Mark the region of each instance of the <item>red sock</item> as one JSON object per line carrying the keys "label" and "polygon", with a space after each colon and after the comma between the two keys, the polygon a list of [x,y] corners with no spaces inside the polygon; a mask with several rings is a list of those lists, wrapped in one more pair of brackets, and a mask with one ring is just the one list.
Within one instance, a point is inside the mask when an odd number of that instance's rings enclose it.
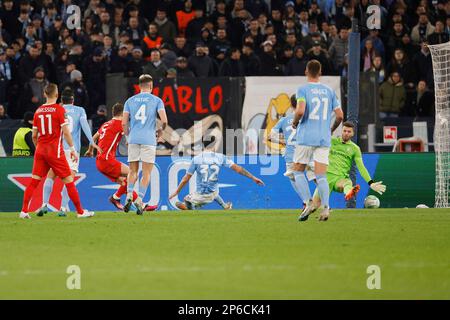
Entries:
{"label": "red sock", "polygon": [[69,197],[76,208],[78,214],[83,214],[83,209],[81,205],[81,203],[78,192],[75,186],[74,182],[72,182],[67,184],[66,183],[66,187]]}
{"label": "red sock", "polygon": [[115,197],[119,198],[123,195],[126,194],[127,190],[127,185],[125,181],[125,185],[121,185],[115,194]]}
{"label": "red sock", "polygon": [[133,192],[133,201],[134,201],[138,198],[138,194],[134,191]]}
{"label": "red sock", "polygon": [[32,179],[30,183],[27,187],[24,193],[23,203],[22,212],[28,213],[29,209],[29,204],[32,198],[34,192],[37,186],[39,185],[40,181],[41,180],[33,179]]}

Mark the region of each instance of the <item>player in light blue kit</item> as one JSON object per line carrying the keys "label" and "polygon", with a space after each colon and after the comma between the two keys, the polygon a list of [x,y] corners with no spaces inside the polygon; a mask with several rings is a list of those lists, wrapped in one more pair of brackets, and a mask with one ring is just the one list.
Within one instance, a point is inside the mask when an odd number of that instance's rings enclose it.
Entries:
{"label": "player in light blue kit", "polygon": [[[140,76],[139,81],[140,93],[131,97],[125,102],[122,123],[128,142],[128,161],[130,166],[130,170],[128,175],[127,198],[123,211],[128,212],[133,202],[133,192],[135,184],[138,179],[139,164],[142,163],[142,177],[139,184],[138,198],[134,202],[137,209],[137,214],[142,215],[144,211],[143,199],[147,191],[150,181],[150,177],[155,161],[157,140],[162,134],[168,123],[163,101],[152,93],[153,87],[153,78],[149,75],[145,74]],[[157,122],[158,114],[162,123],[162,127],[157,129]]]}
{"label": "player in light blue kit", "polygon": [[230,168],[236,172],[251,179],[257,184],[262,186],[264,185],[263,181],[255,177],[245,169],[237,165],[225,155],[209,151],[204,151],[193,158],[185,176],[183,178],[176,190],[168,199],[171,199],[177,196],[183,188],[189,181],[195,172],[197,174],[196,181],[196,191],[188,195],[184,198],[184,202],[177,202],[176,205],[180,210],[193,210],[210,203],[216,200],[225,209],[231,209],[231,203],[226,208],[223,200],[219,195],[218,181],[220,169],[223,166]]}
{"label": "player in light blue kit", "polygon": [[[100,148],[93,142],[91,131],[84,108],[73,105],[74,99],[74,92],[70,89],[65,89],[61,95],[62,104],[65,109],[70,131],[72,135],[74,144],[77,154],[77,158],[78,160],[81,147],[81,129],[88,139],[91,146],[101,152]],[[38,217],[48,213],[48,205],[54,182],[56,176],[52,170],[50,170],[44,183],[43,194],[43,205],[37,212]],[[78,173],[79,165],[79,161],[72,158],[70,154],[71,152],[66,140],[63,141],[65,155],[72,173],[73,178]],[[68,204],[69,202],[69,197],[66,189],[64,185],[62,192],[62,199],[60,211],[58,212],[58,216],[66,216],[66,213],[70,211]]]}
{"label": "player in light blue kit", "polygon": [[[340,103],[337,98],[335,92],[327,86],[320,83],[321,69],[320,61],[312,60],[308,62],[305,73],[308,83],[300,87],[297,92],[297,106],[292,126],[297,129],[296,144],[297,144],[294,156],[294,170],[295,182],[303,200],[307,204],[299,218],[300,221],[305,221],[313,210],[312,198],[307,179],[304,173],[306,166],[310,161],[314,161],[314,171],[319,195],[324,209],[321,213],[319,219],[321,221],[326,221],[329,216],[329,187],[326,176],[328,161],[329,151],[331,143],[331,133],[338,128],[343,119],[343,114]],[[336,117],[332,127],[331,126],[331,119],[334,112]]]}

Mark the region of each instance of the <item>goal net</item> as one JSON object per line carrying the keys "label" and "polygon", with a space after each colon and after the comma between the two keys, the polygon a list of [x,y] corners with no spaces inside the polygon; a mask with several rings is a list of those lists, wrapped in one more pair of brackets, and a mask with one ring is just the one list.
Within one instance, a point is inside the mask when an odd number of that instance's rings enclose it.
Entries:
{"label": "goal net", "polygon": [[432,58],[435,93],[435,119],[434,144],[436,159],[436,176],[435,199],[435,208],[449,208],[450,182],[450,128],[449,124],[450,118],[450,42],[441,44],[435,45],[429,45]]}

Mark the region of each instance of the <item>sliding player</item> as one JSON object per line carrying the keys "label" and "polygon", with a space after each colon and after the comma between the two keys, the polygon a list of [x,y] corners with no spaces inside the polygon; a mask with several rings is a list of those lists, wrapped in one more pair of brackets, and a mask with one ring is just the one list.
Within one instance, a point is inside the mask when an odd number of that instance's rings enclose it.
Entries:
{"label": "sliding player", "polygon": [[[89,141],[92,148],[99,149],[92,139],[92,135],[91,131],[84,108],[73,105],[74,99],[74,92],[70,89],[65,89],[61,95],[61,100],[65,109],[68,122],[68,126],[72,136],[75,149],[77,153],[77,158],[79,157],[81,146],[81,128]],[[48,212],[48,204],[56,176],[51,168],[44,183],[43,194],[43,203],[41,208],[37,212],[37,216],[42,216]],[[69,147],[66,141],[64,139],[64,153],[72,173],[73,179],[78,172],[79,164],[78,160],[75,161],[70,155]],[[62,199],[60,211],[57,216],[66,216],[66,213],[70,211],[68,204],[69,204],[69,199],[65,185],[62,190]]]}
{"label": "sliding player", "polygon": [[[118,183],[120,186],[116,193],[109,197],[109,201],[118,209],[122,211],[124,208],[120,201],[121,196],[125,195],[127,191],[127,176],[129,173],[129,167],[116,159],[116,152],[124,133],[122,125],[123,105],[117,102],[112,108],[113,118],[107,122],[103,124],[93,138],[93,142],[97,142],[102,151],[97,154],[96,163],[97,169],[104,175],[113,182]],[[85,155],[91,157],[93,156],[93,146],[91,145]],[[144,211],[153,211],[157,209],[157,206],[151,206],[147,205]],[[134,202],[138,196],[133,190],[133,200]]]}
{"label": "sliding player", "polygon": [[[329,189],[326,176],[328,162],[329,150],[331,142],[331,134],[339,125],[342,121],[343,117],[343,113],[339,102],[334,91],[329,87],[320,83],[321,69],[320,61],[312,60],[308,62],[305,73],[307,77],[308,83],[300,87],[297,92],[297,106],[292,126],[297,129],[296,146],[294,157],[295,180],[302,199],[307,204],[298,220],[305,221],[313,209],[313,204],[308,182],[304,173],[306,166],[310,161],[314,161],[314,169],[319,196],[324,207],[319,219],[321,221],[326,221],[329,216]],[[334,111],[336,118],[331,130],[331,118]]]}
{"label": "sliding player", "polygon": [[22,209],[20,214],[20,218],[25,219],[30,219],[29,213],[29,204],[36,188],[39,184],[42,178],[46,176],[50,169],[62,180],[66,187],[69,196],[75,206],[79,218],[88,218],[94,216],[94,213],[83,209],[79,197],[69,165],[66,159],[62,145],[62,134],[69,148],[71,158],[76,161],[78,157],[69,128],[69,124],[65,115],[65,110],[61,105],[57,104],[58,94],[58,87],[54,84],[48,84],[44,90],[44,94],[46,98],[46,103],[37,109],[34,116],[32,136],[33,142],[37,145],[34,160],[32,174],[32,180],[25,190]]}
{"label": "sliding player", "polygon": [[[343,123],[342,137],[333,137],[331,140],[331,144],[329,160],[329,166],[327,170],[327,179],[329,186],[330,192],[334,191],[345,194],[345,199],[348,200],[355,196],[361,190],[359,185],[353,186],[352,182],[349,178],[349,173],[354,160],[362,177],[369,185],[371,189],[381,195],[386,191],[386,186],[382,184],[382,181],[378,182],[374,182],[364,165],[360,148],[353,142],[351,140],[354,135],[354,124],[348,121]],[[321,201],[317,189],[313,196],[314,209],[319,208]]]}
{"label": "sliding player", "polygon": [[186,196],[183,202],[177,202],[176,205],[180,210],[193,210],[201,207],[214,201],[220,202],[218,184],[218,178],[221,166],[225,166],[230,168],[236,172],[251,179],[257,184],[262,186],[264,185],[263,181],[255,177],[245,169],[237,165],[231,160],[223,154],[217,153],[210,151],[204,151],[193,158],[189,168],[176,190],[168,199],[171,199],[178,195],[183,188],[189,181],[194,173],[197,173],[196,183],[197,187],[195,192]]}

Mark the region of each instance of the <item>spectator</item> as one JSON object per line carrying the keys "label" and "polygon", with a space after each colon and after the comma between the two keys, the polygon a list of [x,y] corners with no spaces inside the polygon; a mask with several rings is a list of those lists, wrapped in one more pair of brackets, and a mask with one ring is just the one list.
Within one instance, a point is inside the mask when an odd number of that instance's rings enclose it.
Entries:
{"label": "spectator", "polygon": [[370,32],[368,36],[361,42],[361,50],[362,52],[366,42],[369,38],[372,42],[374,48],[379,55],[384,59],[385,57],[385,50],[383,42],[379,36],[379,31],[377,30],[370,30]]}
{"label": "spectator", "polygon": [[242,54],[241,59],[243,63],[245,70],[245,75],[248,76],[255,76],[259,75],[261,63],[259,57],[254,53],[254,49],[253,45],[248,43],[244,43],[242,50]]}
{"label": "spectator", "polygon": [[34,113],[29,111],[24,114],[24,118],[21,126],[16,132],[14,136],[13,145],[13,150],[12,157],[20,157],[27,156],[25,157],[33,156],[35,151],[35,146],[33,142],[32,135],[32,130]]}
{"label": "spectator", "polygon": [[82,73],[84,77],[89,97],[89,106],[84,106],[87,110],[87,114],[92,114],[96,110],[98,106],[105,103],[106,97],[106,78],[107,66],[102,48],[96,48],[92,55],[88,56],[83,63],[83,69]]}
{"label": "spectator", "polygon": [[143,38],[142,48],[143,48],[144,53],[144,57],[146,61],[150,61],[151,59],[150,55],[153,50],[155,49],[159,49],[162,44],[163,40],[163,38],[162,37],[158,35],[158,28],[156,24],[152,23],[151,23],[148,28],[148,35]]}
{"label": "spectator", "polygon": [[428,89],[426,81],[420,80],[418,83],[416,90],[412,95],[411,100],[409,105],[408,103],[409,111],[407,115],[419,117],[429,117],[434,116],[435,107],[434,106],[434,94]]}
{"label": "spectator", "polygon": [[5,108],[3,104],[0,104],[0,120],[3,120],[10,119],[9,115],[7,113]]}
{"label": "spectator", "polygon": [[397,22],[393,24],[393,29],[390,35],[387,43],[388,51],[388,55],[391,57],[396,47],[397,48],[398,48],[402,46],[402,40],[403,36],[406,32],[404,26],[401,22]]}
{"label": "spectator", "polygon": [[128,34],[130,39],[133,43],[133,44],[137,46],[141,45],[141,40],[145,37],[144,30],[139,24],[139,20],[138,19],[134,17],[130,17],[128,22],[128,26],[126,30]]}
{"label": "spectator", "polygon": [[165,43],[161,46],[160,50],[161,54],[161,59],[163,63],[168,67],[166,68],[174,68],[176,63],[177,56],[172,49],[172,47],[170,44],[166,43]]}
{"label": "spectator", "polygon": [[211,42],[211,53],[212,57],[214,57],[218,63],[221,63],[225,58],[228,51],[231,47],[231,43],[229,42],[227,38],[227,34],[225,29],[218,29],[217,32],[217,38]]}
{"label": "spectator", "polygon": [[409,60],[404,53],[403,49],[399,48],[394,51],[394,55],[392,60],[390,64],[388,65],[387,69],[388,75],[395,71],[399,73],[404,82],[407,89],[413,89],[415,85],[414,82],[415,82],[414,69]]}
{"label": "spectator", "polygon": [[196,77],[211,77],[216,75],[216,71],[217,67],[213,59],[209,55],[209,49],[202,42],[198,42],[195,50],[194,54],[190,56],[188,60],[188,64],[189,68],[193,71]]}
{"label": "spectator", "polygon": [[388,79],[381,85],[379,89],[380,99],[380,110],[379,116],[381,120],[387,117],[398,117],[404,106],[406,97],[406,92],[401,78],[399,72],[393,72]]}
{"label": "spectator", "polygon": [[332,61],[334,70],[339,74],[342,69],[344,62],[344,57],[348,52],[348,29],[342,28],[339,32],[339,36],[334,39],[328,51],[329,56],[331,61]]}
{"label": "spectator", "polygon": [[89,96],[86,87],[83,82],[83,75],[80,71],[75,69],[75,70],[71,71],[69,81],[65,83],[61,86],[61,92],[66,89],[70,89],[74,94],[74,105],[80,106],[84,108],[88,115],[90,115],[88,105],[89,107]]}
{"label": "spectator", "polygon": [[175,24],[167,18],[167,13],[166,8],[160,6],[157,10],[156,16],[153,22],[153,23],[157,25],[159,34],[162,38],[164,43],[165,42],[172,42],[175,38],[177,34],[177,32]]}
{"label": "spectator", "polygon": [[260,53],[259,58],[261,62],[261,66],[260,73],[261,76],[279,76],[283,74],[281,69],[277,63],[275,51],[273,49],[273,44],[269,39],[262,44],[263,48],[263,52]]}
{"label": "spectator", "polygon": [[4,49],[0,48],[0,103],[2,104],[8,102],[8,90],[13,82],[13,77],[17,76],[16,75],[15,65],[9,61],[9,60]]}
{"label": "spectator", "polygon": [[445,43],[449,41],[449,34],[445,32],[445,26],[443,22],[439,20],[437,20],[435,25],[435,29],[433,33],[428,36],[428,43],[431,45]]}
{"label": "spectator", "polygon": [[174,51],[177,56],[182,56],[187,57],[191,55],[192,51],[188,44],[187,43],[186,38],[183,36],[179,36],[175,38],[175,46]]}
{"label": "spectator", "polygon": [[34,72],[34,77],[26,84],[24,88],[23,99],[23,110],[28,111],[34,111],[46,101],[44,94],[44,90],[48,83],[44,69],[41,67],[37,67]]}
{"label": "spectator", "polygon": [[410,35],[407,33],[405,33],[402,37],[402,42],[400,46],[408,57],[414,57],[419,50],[420,50],[420,46],[413,44]]}
{"label": "spectator", "polygon": [[372,60],[372,67],[368,71],[372,72],[376,72],[378,77],[378,83],[380,84],[384,82],[386,75],[386,71],[383,62],[382,58],[379,56],[375,56]]}
{"label": "spectator", "polygon": [[128,63],[127,68],[127,75],[130,77],[139,77],[143,72],[143,68],[146,63],[144,59],[143,58],[143,52],[141,48],[140,47],[136,47],[132,49],[132,57]]}
{"label": "spectator", "polygon": [[167,73],[166,78],[171,79],[176,79],[177,77],[177,72],[175,68],[169,68],[167,71]]}
{"label": "spectator", "polygon": [[108,121],[107,116],[107,109],[105,105],[99,105],[97,109],[96,114],[92,116],[92,132],[98,132],[98,131],[103,124]]}
{"label": "spectator", "polygon": [[306,67],[308,61],[305,55],[305,51],[303,47],[299,46],[298,45],[295,49],[294,57],[291,59],[289,61],[286,68],[285,73],[288,76],[304,76]]}
{"label": "spectator", "polygon": [[127,70],[129,58],[128,57],[128,48],[125,44],[121,44],[118,50],[114,51],[114,52],[111,57],[109,69],[111,73],[121,73],[125,74]]}
{"label": "spectator", "polygon": [[154,80],[162,79],[166,77],[167,73],[167,67],[161,59],[161,53],[159,50],[155,49],[151,52],[150,59],[150,60],[143,68],[143,73],[151,75]]}
{"label": "spectator", "polygon": [[229,57],[224,60],[220,66],[219,71],[219,76],[228,77],[241,77],[245,76],[245,69],[243,64],[241,60],[241,53],[239,49],[237,48],[234,48],[230,49]]}
{"label": "spectator", "polygon": [[203,28],[206,22],[206,18],[204,16],[204,12],[202,7],[200,6],[195,6],[193,12],[194,12],[194,16],[192,20],[190,20],[186,28],[186,34],[195,41],[199,40],[201,35],[201,31]]}
{"label": "spectator", "polygon": [[282,66],[286,66],[289,61],[293,58],[294,54],[293,46],[292,48],[290,45],[286,45],[281,53],[282,54],[278,56],[278,63],[282,65]]}
{"label": "spectator", "polygon": [[428,47],[426,42],[421,42],[421,50],[414,56],[413,61],[415,75],[417,79],[424,79],[429,84],[434,84],[433,77],[433,72],[431,54]]}
{"label": "spectator", "polygon": [[428,17],[426,13],[421,13],[419,17],[419,20],[417,25],[412,29],[411,36],[412,41],[416,44],[418,44],[423,41],[426,41],[428,37],[429,36],[433,33],[435,28],[433,27],[429,21]]}
{"label": "spectator", "polygon": [[[250,36],[253,40],[254,45],[256,46],[260,46],[264,39],[263,35],[261,33],[260,29],[260,25],[257,19],[253,18],[250,22],[248,29],[248,31],[244,34],[243,38]],[[295,35],[295,29],[294,31],[290,31],[290,32],[294,32]]]}
{"label": "spectator", "polygon": [[190,0],[185,0],[183,9],[176,12],[176,14],[178,29],[179,35],[185,36],[186,32],[186,29],[189,23],[193,18],[194,20],[194,15],[195,15],[192,9],[192,1]]}
{"label": "spectator", "polygon": [[322,67],[322,74],[325,75],[331,75],[332,73],[332,69],[330,61],[327,56],[327,52],[323,49],[322,50],[321,43],[319,42],[315,42],[312,47],[307,53],[309,61],[310,60],[314,59],[319,61],[321,63]]}
{"label": "spectator", "polygon": [[188,68],[188,62],[186,57],[181,56],[176,59],[176,73],[178,78],[194,78],[195,76],[193,72]]}
{"label": "spectator", "polygon": [[48,62],[42,54],[37,46],[33,45],[28,50],[28,55],[25,55],[20,61],[18,69],[19,69],[19,81],[24,84],[28,82],[32,78],[37,67],[42,67],[47,75],[49,70]]}
{"label": "spectator", "polygon": [[372,61],[374,57],[379,55],[379,54],[375,49],[373,46],[373,43],[371,39],[367,39],[366,38],[364,47],[361,54],[361,67],[362,71],[366,71],[370,69],[372,66]]}

